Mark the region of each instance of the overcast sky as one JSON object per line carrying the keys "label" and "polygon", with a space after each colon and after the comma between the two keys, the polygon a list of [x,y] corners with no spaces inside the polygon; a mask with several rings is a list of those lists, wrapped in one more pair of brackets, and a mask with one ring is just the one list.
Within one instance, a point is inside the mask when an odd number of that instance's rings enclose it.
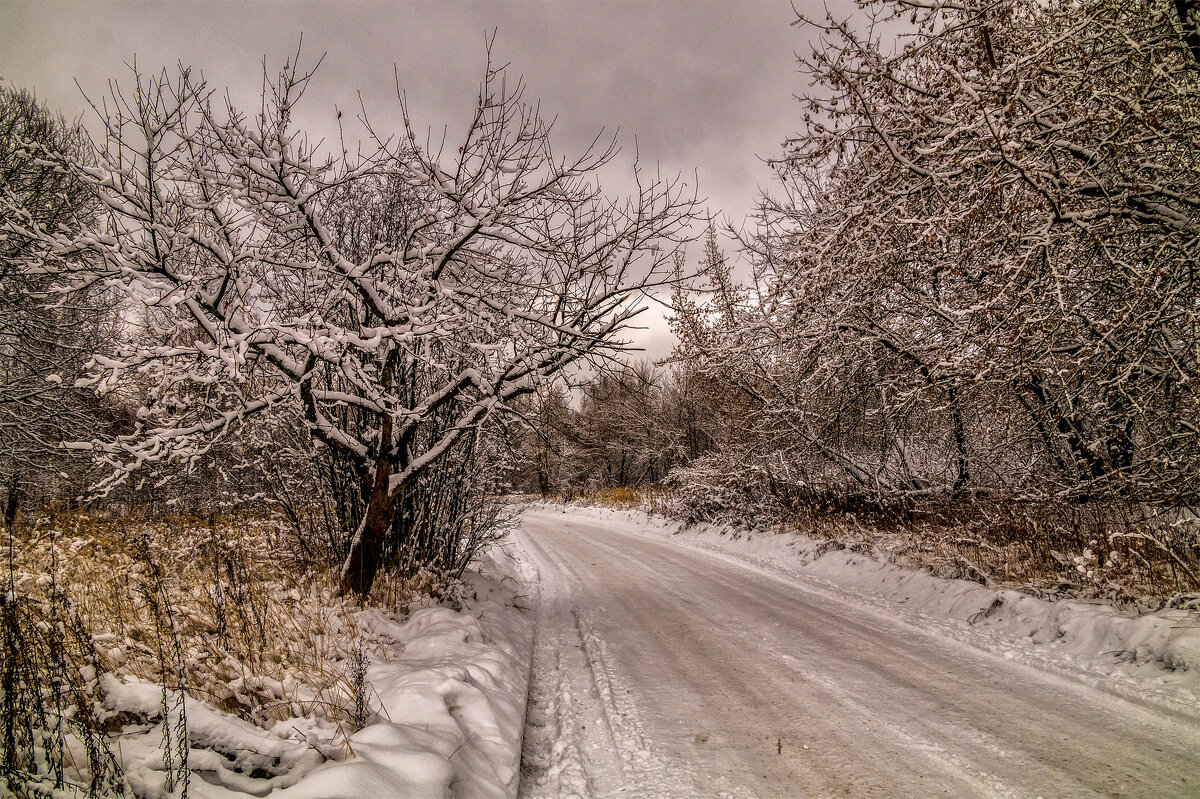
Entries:
{"label": "overcast sky", "polygon": [[[806,87],[796,71],[794,53],[807,48],[789,0],[641,2],[245,2],[81,3],[0,1],[0,79],[29,90],[70,119],[87,108],[79,87],[90,96],[101,98],[111,77],[127,84],[134,57],[140,70],[150,72],[181,62],[203,71],[210,85],[229,88],[234,98],[249,105],[258,95],[264,58],[273,70],[294,54],[302,34],[304,61],[325,57],[305,102],[303,124],[323,136],[334,130],[335,105],[350,117],[357,113],[359,92],[375,124],[396,124],[395,73],[420,126],[452,130],[467,124],[486,59],[484,37],[496,31],[493,59],[525,79],[528,98],[541,100],[543,115],[557,118],[553,142],[565,154],[585,145],[601,129],[617,131],[625,154],[632,153],[635,136],[642,161],[671,174],[695,175],[711,210],[740,220],[750,211],[759,186],[769,186],[772,175],[761,159],[777,154],[782,140],[800,127],[794,95]],[[662,356],[669,345],[658,330],[645,340],[651,355]]]}

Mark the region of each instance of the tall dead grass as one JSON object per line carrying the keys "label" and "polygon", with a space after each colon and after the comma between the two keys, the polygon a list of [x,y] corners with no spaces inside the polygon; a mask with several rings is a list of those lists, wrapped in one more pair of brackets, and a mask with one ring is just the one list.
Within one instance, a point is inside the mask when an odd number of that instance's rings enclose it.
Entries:
{"label": "tall dead grass", "polygon": [[8,567],[0,597],[0,787],[19,797],[59,795],[74,787],[90,796],[115,796],[125,792],[121,771],[107,743],[97,714],[103,697],[98,684],[99,664],[85,626],[63,593],[46,574],[35,576],[11,569],[14,553],[11,538],[6,544]]}
{"label": "tall dead grass", "polygon": [[[364,671],[371,658],[386,657],[389,644],[358,623],[360,604],[337,597],[335,577],[329,569],[302,568],[288,555],[290,531],[281,517],[249,513],[209,520],[183,516],[152,519],[112,518],[79,511],[46,515],[9,533],[4,542],[8,586],[1,605],[3,707],[2,774],[15,794],[33,796],[68,785],[93,796],[119,795],[125,789],[103,737],[125,724],[148,721],[106,710],[98,676],[107,672],[163,685],[164,759],[167,770],[185,787],[187,776],[186,698],[196,699],[265,727],[286,718],[315,716],[339,726],[346,737],[369,720],[370,690]],[[412,598],[416,584],[384,579],[372,600],[397,608]],[[81,741],[90,763],[69,762]]]}
{"label": "tall dead grass", "polygon": [[1166,606],[1186,608],[1200,607],[1200,547],[1172,524],[1179,515],[1152,508],[1133,509],[1110,503],[1061,503],[974,498],[888,507],[863,504],[852,509],[821,504],[790,503],[780,518],[780,526],[856,548],[873,548],[895,562],[928,569],[939,576],[971,580],[988,585],[1017,588],[1041,596],[1101,599],[1151,610]]}
{"label": "tall dead grass", "polygon": [[670,512],[675,491],[669,487],[660,485],[643,485],[639,486],[614,487],[593,489],[582,489],[548,497],[554,501],[576,502],[620,509],[635,509],[654,514],[666,515]]}
{"label": "tall dead grass", "polygon": [[[287,551],[286,533],[278,518],[252,515],[208,521],[187,516],[140,522],[106,519],[79,513],[44,521],[23,546],[30,567],[48,564],[58,550],[58,580],[93,634],[104,667],[154,682],[162,681],[163,653],[157,641],[158,615],[168,615],[178,642],[183,685],[220,709],[260,722],[327,708],[323,714],[346,720],[354,701],[336,664],[353,658],[355,641],[370,633],[357,627],[355,603],[338,598],[333,574],[324,568],[298,572],[283,554]],[[393,586],[388,599],[399,603],[403,593]]]}

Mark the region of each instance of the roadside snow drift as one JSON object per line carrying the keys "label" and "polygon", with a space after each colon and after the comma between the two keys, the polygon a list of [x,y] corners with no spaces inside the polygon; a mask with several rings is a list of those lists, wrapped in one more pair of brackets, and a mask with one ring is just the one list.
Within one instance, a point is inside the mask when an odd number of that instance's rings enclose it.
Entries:
{"label": "roadside snow drift", "polygon": [[[532,621],[517,605],[512,582],[502,585],[514,564],[501,552],[494,553],[483,569],[489,576],[467,575],[463,611],[436,606],[423,608],[402,619],[374,608],[359,612],[358,628],[370,631],[373,649],[366,675],[370,722],[354,733],[313,715],[280,720],[267,730],[189,698],[185,706],[190,776],[187,795],[201,799],[271,795],[288,799],[344,799],[350,797],[433,799],[460,797],[503,799],[515,796],[519,774],[520,743],[524,720]],[[180,720],[178,710],[168,708],[164,727],[163,695],[158,684],[123,681],[105,674],[106,703],[110,712],[136,721],[125,726],[119,739],[119,755],[131,788],[143,797],[168,796],[171,777],[163,746]]]}

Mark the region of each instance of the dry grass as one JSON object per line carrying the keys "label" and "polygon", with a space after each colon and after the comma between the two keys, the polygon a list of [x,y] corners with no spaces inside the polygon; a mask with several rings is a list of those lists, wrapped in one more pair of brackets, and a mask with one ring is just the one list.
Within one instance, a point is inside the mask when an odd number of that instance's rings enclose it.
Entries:
{"label": "dry grass", "polygon": [[980,494],[877,497],[873,495],[778,482],[765,470],[726,471],[713,461],[680,472],[679,491],[668,503],[668,514],[689,521],[710,521],[798,531],[841,546],[878,551],[892,560],[931,570],[938,575],[1027,590],[1042,595],[1096,597],[1153,608],[1168,604],[1184,606],[1200,601],[1200,517],[1188,506],[1164,508],[1110,500],[1073,501]]}
{"label": "dry grass", "polygon": [[[138,519],[73,512],[44,515],[0,539],[6,563],[0,609],[0,795],[38,796],[65,791],[96,797],[121,795],[125,787],[113,752],[112,735],[127,725],[163,722],[162,755],[168,787],[187,784],[189,737],[185,696],[269,728],[284,718],[311,717],[326,729],[340,730],[341,752],[336,739],[320,744],[323,756],[339,757],[349,752],[349,734],[367,724],[372,714],[372,690],[365,677],[368,663],[388,658],[397,642],[362,625],[361,604],[337,597],[335,574],[290,556],[294,533],[281,517],[254,512],[208,520],[184,516]],[[158,717],[104,710],[101,675],[107,673],[162,685],[163,704]],[[385,574],[369,601],[393,608],[406,606],[431,580],[422,577],[404,580]],[[86,748],[86,762],[71,754]]]}
{"label": "dry grass", "polygon": [[1183,541],[1162,517],[1148,512],[1136,517],[1111,506],[979,500],[858,513],[800,506],[788,509],[779,526],[830,541],[835,545],[880,552],[895,563],[931,570],[935,575],[1024,590],[1041,596],[1097,598],[1154,610],[1165,605],[1186,606],[1195,601],[1200,590],[1200,549]]}
{"label": "dry grass", "polygon": [[[92,637],[100,669],[165,684],[177,681],[187,694],[259,724],[310,713],[344,724],[355,719],[356,696],[350,670],[358,642],[372,637],[355,623],[357,604],[337,598],[335,580],[328,570],[299,571],[282,553],[287,552],[284,524],[272,516],[252,515],[206,521],[185,516],[150,520],[112,519],[76,512],[40,518],[33,526],[17,532],[13,549],[17,585],[34,597],[48,587],[50,574]],[[388,601],[399,602],[409,586],[382,583]]]}
{"label": "dry grass", "polygon": [[671,502],[675,492],[671,488],[659,485],[646,485],[644,486],[604,488],[574,492],[570,497],[562,495],[552,498],[561,501],[572,501],[624,510],[634,509],[656,514],[666,514],[670,510]]}

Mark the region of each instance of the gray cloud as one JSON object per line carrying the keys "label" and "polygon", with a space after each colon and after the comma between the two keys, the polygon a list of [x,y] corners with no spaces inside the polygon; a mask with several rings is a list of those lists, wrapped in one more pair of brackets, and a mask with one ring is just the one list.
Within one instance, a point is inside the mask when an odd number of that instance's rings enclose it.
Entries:
{"label": "gray cloud", "polygon": [[[335,105],[349,118],[357,114],[359,92],[379,129],[398,125],[393,67],[419,121],[437,128],[465,124],[485,62],[484,37],[496,30],[494,58],[525,78],[528,98],[541,100],[545,115],[556,117],[555,145],[566,153],[584,146],[600,128],[618,130],[625,153],[632,153],[634,136],[644,164],[661,166],[667,174],[699,175],[700,190],[712,209],[739,219],[750,211],[758,186],[769,183],[770,173],[759,159],[776,153],[783,138],[798,129],[798,108],[791,95],[803,89],[792,52],[805,47],[788,0],[748,2],[541,2],[116,3],[0,2],[0,78],[30,89],[69,118],[86,109],[75,80],[93,98],[104,95],[109,78],[127,81],[134,56],[140,69],[152,72],[180,61],[202,71],[213,86],[228,87],[235,100],[250,105],[258,95],[263,58],[272,70],[294,53],[302,33],[306,58],[326,56],[307,99],[305,124],[320,135],[333,137]],[[663,350],[660,333],[649,344],[658,352]]]}

